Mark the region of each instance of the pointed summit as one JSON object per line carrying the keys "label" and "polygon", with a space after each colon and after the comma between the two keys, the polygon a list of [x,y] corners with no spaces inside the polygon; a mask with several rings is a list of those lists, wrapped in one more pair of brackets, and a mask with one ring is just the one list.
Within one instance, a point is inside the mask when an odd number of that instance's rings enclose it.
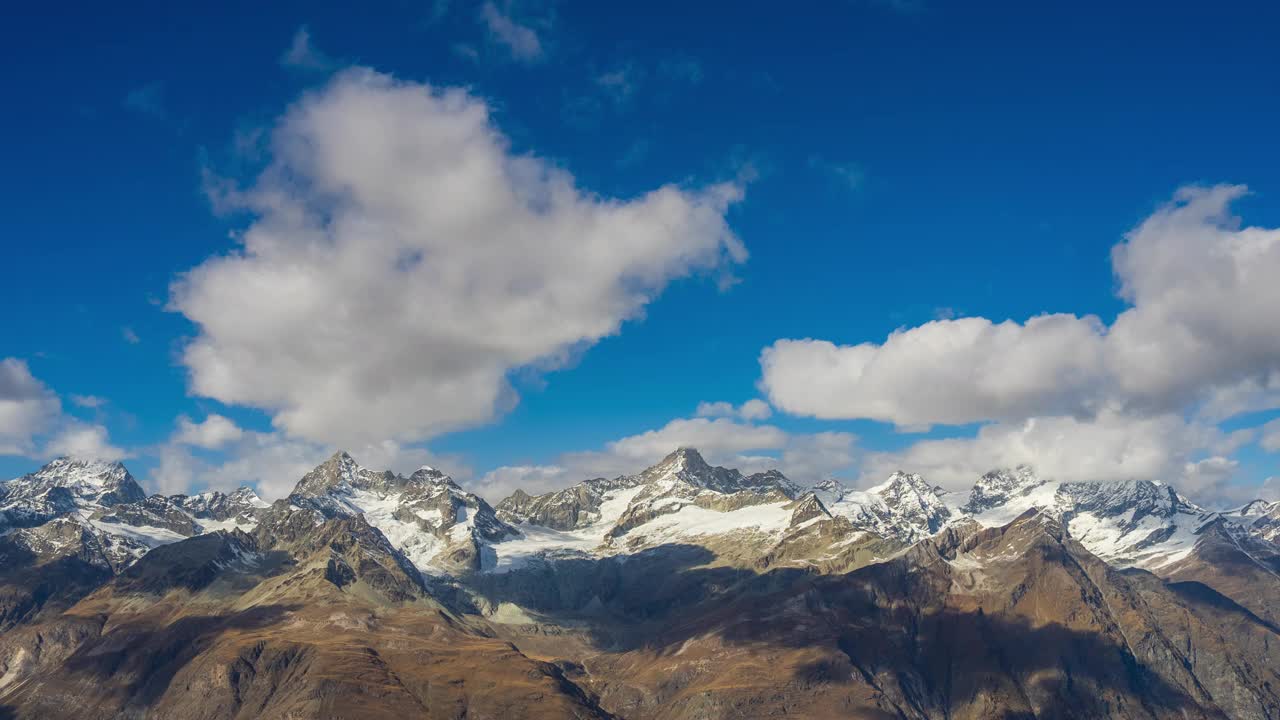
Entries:
{"label": "pointed summit", "polygon": [[951,512],[942,501],[935,489],[918,474],[897,471],[883,484],[870,488],[869,492],[880,497],[888,507],[893,515],[900,517],[921,531],[931,534],[940,529],[951,517]]}
{"label": "pointed summit", "polygon": [[675,471],[684,470],[695,474],[710,471],[711,467],[696,449],[691,447],[679,447],[671,453],[658,464],[662,467],[668,467]]}
{"label": "pointed summit", "polygon": [[833,478],[829,478],[816,484],[812,487],[812,491],[822,502],[825,506],[829,506],[842,500],[848,492],[847,488],[837,480]]}
{"label": "pointed summit", "polygon": [[968,503],[962,508],[966,513],[977,514],[1004,504],[1013,498],[1023,495],[1045,483],[1030,466],[1020,465],[1011,469],[1007,468],[991,470],[982,476],[975,484],[971,491]]}
{"label": "pointed summit", "polygon": [[379,475],[362,467],[345,451],[338,451],[300,479],[293,491],[293,496],[316,496],[335,493],[342,494],[348,493],[354,488],[369,484]]}
{"label": "pointed summit", "polygon": [[6,501],[13,501],[24,496],[33,496],[45,493],[54,488],[61,488],[83,501],[93,502],[104,506],[143,501],[147,496],[121,462],[80,459],[64,456],[51,461],[39,470],[10,482],[7,486]]}

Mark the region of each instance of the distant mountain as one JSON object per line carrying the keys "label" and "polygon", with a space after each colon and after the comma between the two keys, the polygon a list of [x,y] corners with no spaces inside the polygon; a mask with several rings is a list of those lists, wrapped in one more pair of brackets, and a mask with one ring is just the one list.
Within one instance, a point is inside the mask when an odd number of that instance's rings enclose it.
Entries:
{"label": "distant mountain", "polygon": [[806,490],[775,471],[749,475],[708,464],[696,450],[682,447],[638,474],[594,479],[539,496],[517,491],[494,507],[427,466],[407,476],[365,468],[339,452],[300,479],[287,497],[268,504],[250,490],[147,497],[122,465],[60,460],[0,488],[0,718],[178,718],[431,717],[588,718],[889,717],[917,719],[1006,717],[1280,718],[1280,547],[1275,542],[1277,503],[1259,502],[1211,513],[1159,482],[1066,483],[1040,477],[1030,466],[995,471],[978,478],[968,495],[946,493],[914,473],[898,472],[865,491],[828,481]]}
{"label": "distant mountain", "polygon": [[408,477],[365,469],[341,451],[302,478],[286,500],[293,507],[313,510],[326,518],[363,516],[409,557],[420,571],[426,573],[474,570],[482,568],[485,545],[513,534],[515,530],[497,518],[495,511],[485,500],[463,490],[447,476],[429,467],[423,467]]}

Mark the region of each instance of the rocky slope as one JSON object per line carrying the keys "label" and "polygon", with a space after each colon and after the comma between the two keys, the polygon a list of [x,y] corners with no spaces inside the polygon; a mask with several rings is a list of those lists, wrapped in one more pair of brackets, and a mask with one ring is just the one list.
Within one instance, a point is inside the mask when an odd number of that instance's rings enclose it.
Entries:
{"label": "rocky slope", "polygon": [[346,453],[340,452],[302,478],[286,500],[293,507],[311,509],[326,518],[363,516],[411,559],[416,568],[424,573],[462,572],[482,569],[488,544],[515,533],[510,526],[498,519],[494,510],[486,501],[461,489],[451,478],[429,467],[422,467],[407,478],[390,472],[376,472],[361,467]]}
{"label": "rocky slope", "polygon": [[360,717],[735,718],[786,714],[803,717],[985,718],[989,717],[1280,718],[1280,548],[1273,541],[1275,504],[1258,502],[1222,514],[1205,511],[1160,483],[1058,483],[1025,467],[988,473],[965,498],[946,494],[919,476],[900,472],[868,490],[850,490],[833,481],[803,490],[775,471],[750,475],[710,465],[693,449],[680,449],[638,475],[594,479],[538,497],[518,492],[493,507],[430,467],[406,476],[366,469],[340,452],[300,479],[290,495],[269,505],[250,491],[147,498],[123,466],[62,460],[0,488],[0,718],[252,718]]}

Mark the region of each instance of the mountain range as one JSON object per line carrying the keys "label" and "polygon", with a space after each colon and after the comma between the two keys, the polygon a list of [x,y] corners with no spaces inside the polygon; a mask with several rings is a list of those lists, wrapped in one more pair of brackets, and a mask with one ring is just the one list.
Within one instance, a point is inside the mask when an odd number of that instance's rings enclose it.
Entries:
{"label": "mountain range", "polygon": [[407,476],[367,469],[340,452],[301,478],[288,496],[268,504],[247,487],[228,492],[148,497],[123,465],[63,458],[0,486],[0,718],[731,718],[768,716],[898,718],[1280,718],[1280,502],[1257,501],[1226,511],[1205,510],[1160,482],[1058,482],[1024,466],[991,471],[965,493],[947,492],[915,474],[898,472],[869,490],[850,489],[833,480],[803,488],[776,471],[748,475],[708,464],[694,449],[682,448],[635,475],[592,479],[540,496],[518,491],[493,506],[429,466]]}

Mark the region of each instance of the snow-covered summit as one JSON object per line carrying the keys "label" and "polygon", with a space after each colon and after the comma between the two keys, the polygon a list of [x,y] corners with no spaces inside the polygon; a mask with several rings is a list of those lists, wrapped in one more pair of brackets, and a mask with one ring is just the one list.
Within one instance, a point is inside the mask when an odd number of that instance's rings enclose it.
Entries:
{"label": "snow-covered summit", "polygon": [[476,570],[482,566],[484,544],[514,533],[513,529],[497,517],[493,508],[481,498],[462,489],[447,475],[425,465],[407,477],[388,471],[375,471],[362,467],[347,452],[338,452],[301,478],[287,499],[289,506],[315,511],[328,518],[363,515],[368,523],[382,532],[423,573]]}
{"label": "snow-covered summit", "polygon": [[219,492],[173,496],[155,495],[148,497],[122,463],[62,457],[51,462],[40,469],[4,484],[0,504],[0,528],[14,528],[20,541],[53,553],[55,545],[39,540],[50,536],[69,540],[56,547],[58,554],[76,554],[99,558],[102,564],[121,569],[156,547],[215,530],[233,528],[252,529],[266,504],[250,488],[242,488],[228,495]]}
{"label": "snow-covered summit", "polygon": [[739,470],[709,465],[695,448],[681,447],[671,453],[658,463],[635,476],[635,484],[660,486],[664,488],[679,484],[721,493],[731,493],[743,491],[761,492],[778,491],[794,497],[799,489],[779,472],[774,470],[744,476]]}
{"label": "snow-covered summit", "polygon": [[122,463],[59,457],[36,471],[5,483],[3,501],[7,505],[37,498],[57,489],[65,490],[78,504],[93,504],[105,506],[123,503],[140,501],[146,498],[146,494]]}
{"label": "snow-covered summit", "polygon": [[882,483],[864,491],[848,490],[835,481],[829,481],[814,491],[832,514],[848,519],[855,529],[904,542],[915,542],[939,531],[951,519],[953,514],[935,488],[930,485],[920,475],[897,471]]}
{"label": "snow-covered summit", "polygon": [[1015,468],[993,470],[980,477],[971,490],[968,502],[961,510],[969,514],[977,514],[1005,504],[1013,498],[1027,493],[1044,482],[1039,477],[1032,468],[1026,465],[1020,465]]}
{"label": "snow-covered summit", "polygon": [[1183,558],[1194,548],[1199,529],[1217,515],[1195,505],[1167,485],[1149,480],[1064,482],[1041,479],[1030,467],[987,472],[976,484],[964,511],[980,523],[989,527],[1004,525],[1031,509],[1059,519],[1070,534],[1096,555],[1119,567],[1135,566],[1150,569],[1158,569]]}

